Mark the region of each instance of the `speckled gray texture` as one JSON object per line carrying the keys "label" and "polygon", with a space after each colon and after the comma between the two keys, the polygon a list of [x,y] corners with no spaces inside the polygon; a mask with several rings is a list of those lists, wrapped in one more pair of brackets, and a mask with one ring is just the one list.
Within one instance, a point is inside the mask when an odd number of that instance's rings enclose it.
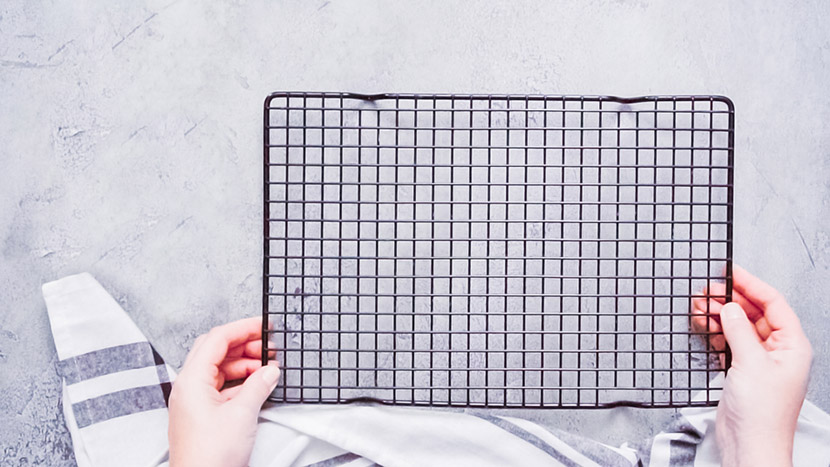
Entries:
{"label": "speckled gray texture", "polygon": [[[737,106],[735,259],[782,290],[802,317],[817,354],[809,395],[821,408],[830,409],[830,344],[823,338],[830,302],[824,290],[830,282],[830,132],[830,95],[826,92],[830,76],[830,6],[825,2],[572,2],[503,2],[471,5],[443,2],[374,3],[319,0],[278,4],[266,1],[208,2],[168,1],[83,3],[10,1],[0,5],[0,368],[0,465],[72,464],[71,445],[61,417],[55,355],[39,284],[78,271],[89,271],[112,293],[171,364],[180,364],[195,336],[216,324],[258,313],[260,296],[261,109],[264,96],[273,90],[327,90],[421,92],[577,93],[584,94],[720,93],[730,96]],[[607,412],[533,412],[524,415],[616,443],[652,433],[672,412],[622,410]]]}

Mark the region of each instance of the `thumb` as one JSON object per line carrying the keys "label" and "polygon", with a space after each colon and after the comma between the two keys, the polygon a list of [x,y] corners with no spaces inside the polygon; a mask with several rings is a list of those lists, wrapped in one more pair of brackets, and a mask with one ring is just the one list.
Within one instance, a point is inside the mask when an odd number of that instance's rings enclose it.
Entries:
{"label": "thumb", "polygon": [[254,411],[258,412],[264,402],[276,386],[280,376],[280,370],[275,362],[271,362],[267,365],[262,367],[250,375],[241,386],[240,391],[232,398],[232,403]]}
{"label": "thumb", "polygon": [[748,357],[753,354],[764,351],[754,325],[749,320],[745,312],[741,306],[733,301],[725,305],[720,312],[720,316],[721,324],[725,338],[731,349],[735,360],[741,360]]}

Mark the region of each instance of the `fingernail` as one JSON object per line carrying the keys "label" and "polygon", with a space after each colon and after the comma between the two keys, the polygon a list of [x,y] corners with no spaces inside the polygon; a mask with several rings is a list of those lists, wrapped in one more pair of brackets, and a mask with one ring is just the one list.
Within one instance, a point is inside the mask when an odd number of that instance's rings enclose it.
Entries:
{"label": "fingernail", "polygon": [[276,364],[277,363],[269,363],[265,368],[262,373],[263,380],[269,385],[272,386],[276,384],[279,378],[280,374],[280,370]]}
{"label": "fingernail", "polygon": [[734,303],[727,303],[722,309],[720,314],[722,319],[727,319],[731,320],[740,318],[740,314],[744,312],[743,311],[740,306]]}

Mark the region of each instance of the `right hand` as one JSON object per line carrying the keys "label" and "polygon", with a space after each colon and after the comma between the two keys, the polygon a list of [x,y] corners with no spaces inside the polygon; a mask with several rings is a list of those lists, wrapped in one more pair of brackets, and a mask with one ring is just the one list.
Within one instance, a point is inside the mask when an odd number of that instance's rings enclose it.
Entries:
{"label": "right hand", "polygon": [[[733,269],[733,303],[724,304],[725,286],[721,284],[711,286],[703,296],[693,299],[693,325],[698,329],[707,329],[712,332],[722,332],[731,349],[732,358],[717,411],[716,424],[716,437],[724,466],[783,466],[792,465],[793,440],[799,413],[805,397],[812,358],[812,348],[802,329],[799,319],[778,291],[736,265]],[[713,339],[712,344],[718,350],[724,350],[723,339]]]}

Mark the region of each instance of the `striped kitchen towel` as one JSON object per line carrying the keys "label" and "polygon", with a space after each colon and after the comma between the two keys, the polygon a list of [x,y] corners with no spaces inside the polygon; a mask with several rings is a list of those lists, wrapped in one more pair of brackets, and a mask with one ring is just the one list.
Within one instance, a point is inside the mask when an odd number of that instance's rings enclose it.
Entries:
{"label": "striped kitchen towel", "polygon": [[42,287],[59,361],[58,369],[62,378],[64,414],[72,439],[78,466],[145,465],[158,464],[166,458],[168,413],[167,403],[175,373],[163,360],[120,306],[90,274],[79,274],[46,284]]}

